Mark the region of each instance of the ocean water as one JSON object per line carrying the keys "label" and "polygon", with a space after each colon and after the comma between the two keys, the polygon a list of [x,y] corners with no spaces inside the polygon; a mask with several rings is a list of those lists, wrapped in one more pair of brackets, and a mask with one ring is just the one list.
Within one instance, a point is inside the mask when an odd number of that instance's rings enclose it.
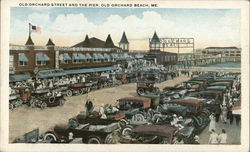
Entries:
{"label": "ocean water", "polygon": [[198,67],[210,67],[225,68],[231,68],[229,67],[234,68],[240,68],[241,67],[241,63],[239,62],[223,62],[225,63],[220,63],[216,64],[204,65]]}

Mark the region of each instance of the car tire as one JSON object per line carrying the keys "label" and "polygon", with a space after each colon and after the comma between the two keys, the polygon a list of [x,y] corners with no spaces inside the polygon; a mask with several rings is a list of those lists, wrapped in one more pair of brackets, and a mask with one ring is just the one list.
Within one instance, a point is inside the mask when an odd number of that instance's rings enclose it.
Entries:
{"label": "car tire", "polygon": [[43,138],[44,141],[54,142],[58,140],[57,139],[56,136],[52,133],[45,133],[44,137]]}
{"label": "car tire", "polygon": [[52,105],[54,103],[55,99],[55,98],[56,97],[53,96],[49,97],[49,101]]}
{"label": "car tire", "polygon": [[84,94],[85,93],[85,89],[83,88],[82,87],[79,91],[79,94]]}
{"label": "car tire", "polygon": [[139,121],[145,121],[145,119],[143,115],[141,114],[136,114],[133,116],[133,120],[138,122]]}
{"label": "car tire", "polygon": [[43,102],[40,106],[40,107],[42,110],[47,108],[47,103]]}
{"label": "car tire", "polygon": [[91,137],[87,140],[87,144],[101,144],[101,141],[99,137]]}
{"label": "car tire", "polygon": [[105,139],[105,144],[113,144],[113,140],[112,133],[111,133],[107,135]]}
{"label": "car tire", "polygon": [[72,90],[67,90],[66,93],[67,96],[70,97],[74,94],[73,93]]}
{"label": "car tire", "polygon": [[142,95],[144,93],[144,89],[140,88],[138,90],[137,88],[137,93],[138,95]]}
{"label": "car tire", "polygon": [[127,137],[131,137],[132,132],[132,128],[128,127],[125,127],[122,131],[122,136]]}

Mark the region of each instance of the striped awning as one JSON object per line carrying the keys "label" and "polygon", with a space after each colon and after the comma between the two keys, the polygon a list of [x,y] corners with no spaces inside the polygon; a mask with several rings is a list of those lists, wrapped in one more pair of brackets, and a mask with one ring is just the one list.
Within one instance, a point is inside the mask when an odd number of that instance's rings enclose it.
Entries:
{"label": "striped awning", "polygon": [[68,53],[64,53],[63,55],[63,59],[66,60],[71,60],[71,58]]}
{"label": "striped awning", "polygon": [[19,61],[22,61],[27,62],[28,60],[28,59],[24,53],[19,53]]}
{"label": "striped awning", "polygon": [[105,59],[103,55],[99,53],[98,54],[99,58],[101,59]]}
{"label": "striped awning", "polygon": [[111,57],[109,55],[105,53],[104,56],[105,59],[109,59]]}
{"label": "striped awning", "polygon": [[95,68],[83,69],[79,69],[65,70],[67,74],[82,74],[87,73],[100,72],[109,71],[116,70],[119,68],[115,67],[111,66],[112,67],[103,67]]}
{"label": "striped awning", "polygon": [[93,54],[94,59],[101,59],[99,55],[96,53]]}
{"label": "striped awning", "polygon": [[73,53],[73,58],[76,60],[82,60],[86,59],[85,55],[84,55],[81,53]]}
{"label": "striped awning", "polygon": [[86,55],[86,59],[92,59],[92,57],[88,52]]}
{"label": "striped awning", "polygon": [[114,60],[115,59],[119,58],[117,54],[113,53],[112,52],[111,56]]}
{"label": "striped awning", "polygon": [[29,74],[15,74],[13,75],[9,75],[9,81],[12,82],[25,81],[32,78],[31,77]]}
{"label": "striped awning", "polygon": [[50,59],[46,54],[42,53],[37,53],[36,56],[37,61],[49,61]]}

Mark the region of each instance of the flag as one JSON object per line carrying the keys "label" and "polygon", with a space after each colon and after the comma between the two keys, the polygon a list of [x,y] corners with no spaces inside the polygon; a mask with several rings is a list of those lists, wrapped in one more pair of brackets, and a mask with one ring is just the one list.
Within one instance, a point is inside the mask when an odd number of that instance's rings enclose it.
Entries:
{"label": "flag", "polygon": [[29,23],[30,29],[30,33],[32,33],[32,32],[41,34],[41,27],[33,25]]}

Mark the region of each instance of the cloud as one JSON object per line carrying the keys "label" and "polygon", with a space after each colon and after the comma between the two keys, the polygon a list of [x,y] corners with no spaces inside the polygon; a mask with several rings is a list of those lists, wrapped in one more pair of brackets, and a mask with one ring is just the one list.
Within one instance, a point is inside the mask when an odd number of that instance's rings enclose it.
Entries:
{"label": "cloud", "polygon": [[90,37],[96,37],[105,40],[108,34],[111,34],[113,41],[117,46],[123,31],[125,31],[130,43],[132,49],[148,49],[148,38],[151,38],[155,30],[159,37],[194,37],[196,42],[201,42],[197,46],[201,44],[210,45],[214,44],[225,45],[235,44],[240,42],[235,40],[239,39],[239,23],[235,23],[234,19],[238,17],[230,12],[221,17],[218,23],[210,24],[212,23],[197,24],[193,21],[189,19],[183,20],[182,24],[175,22],[175,20],[164,17],[160,14],[154,11],[144,11],[140,18],[135,15],[131,15],[124,17],[117,15],[109,15],[104,22],[100,24],[95,24],[88,20],[84,13],[72,14],[59,14],[52,19],[49,10],[47,13],[41,12],[32,13],[28,15],[27,20],[22,20],[14,18],[11,19],[11,43],[16,43],[23,44],[26,42],[28,33],[28,24],[29,22],[42,28],[42,35],[32,34],[32,37],[35,44],[42,45],[46,44],[48,38],[52,38],[54,42],[57,46],[71,46],[83,40],[87,33]]}

